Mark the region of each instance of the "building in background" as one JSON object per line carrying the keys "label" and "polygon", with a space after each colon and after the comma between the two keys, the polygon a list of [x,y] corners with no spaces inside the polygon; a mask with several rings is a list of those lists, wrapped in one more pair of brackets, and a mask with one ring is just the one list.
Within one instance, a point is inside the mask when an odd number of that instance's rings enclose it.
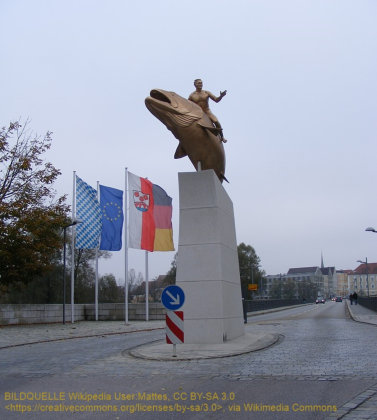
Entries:
{"label": "building in background", "polygon": [[354,272],[351,270],[337,270],[336,273],[336,279],[334,287],[335,287],[335,294],[336,296],[347,297],[351,292],[349,288],[349,283],[348,276]]}
{"label": "building in background", "polygon": [[317,287],[318,295],[325,296],[325,290],[324,277],[320,268],[318,267],[308,267],[290,268],[287,274],[287,280],[291,280],[297,283],[305,281],[311,283]]}
{"label": "building in background", "polygon": [[337,289],[338,285],[337,272],[335,267],[325,267],[313,266],[311,267],[304,267],[290,268],[286,274],[270,275],[266,276],[266,294],[268,298],[273,299],[285,298],[304,299],[314,299],[318,296],[322,296],[329,298],[337,295]]}
{"label": "building in background", "polygon": [[335,267],[306,267],[290,268],[286,274],[268,275],[265,278],[265,298],[272,299],[304,299],[312,299],[314,288],[316,295],[328,298],[338,296],[347,297],[352,293],[356,292],[359,296],[377,296],[377,263],[362,263],[354,270],[336,270]]}
{"label": "building in background", "polygon": [[377,296],[377,263],[367,263],[369,264],[361,263],[355,270],[351,272],[347,275],[348,279],[348,294],[355,292],[361,296]]}
{"label": "building in background", "polygon": [[319,295],[325,295],[325,288],[324,281],[325,277],[318,266],[312,267],[290,268],[286,274],[270,275],[266,276],[266,289],[268,298],[273,299],[285,298],[294,299],[314,299]]}
{"label": "building in background", "polygon": [[332,297],[337,295],[336,292],[336,288],[337,278],[336,271],[335,267],[321,267],[321,271],[323,276],[323,289],[324,291],[323,296]]}

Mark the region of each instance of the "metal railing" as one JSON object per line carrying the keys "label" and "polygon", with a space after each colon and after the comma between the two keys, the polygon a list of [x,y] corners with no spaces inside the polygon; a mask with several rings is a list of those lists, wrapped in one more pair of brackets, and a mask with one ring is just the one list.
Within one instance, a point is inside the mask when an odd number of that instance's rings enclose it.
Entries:
{"label": "metal railing", "polygon": [[270,299],[268,300],[245,300],[244,303],[247,312],[251,312],[256,311],[271,309],[287,306],[291,306],[304,304],[309,303],[313,303],[313,301],[304,300],[296,299]]}
{"label": "metal railing", "polygon": [[357,300],[359,304],[363,306],[376,312],[377,312],[377,297],[361,297],[359,296]]}

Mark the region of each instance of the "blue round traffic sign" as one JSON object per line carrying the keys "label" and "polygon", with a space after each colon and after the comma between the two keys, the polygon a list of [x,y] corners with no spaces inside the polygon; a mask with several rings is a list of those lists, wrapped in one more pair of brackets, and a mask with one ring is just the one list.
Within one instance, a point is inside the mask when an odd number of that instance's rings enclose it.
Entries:
{"label": "blue round traffic sign", "polygon": [[178,286],[174,285],[170,285],[165,288],[162,293],[161,297],[161,301],[165,308],[169,310],[177,310],[182,307],[184,303],[185,297],[183,290]]}

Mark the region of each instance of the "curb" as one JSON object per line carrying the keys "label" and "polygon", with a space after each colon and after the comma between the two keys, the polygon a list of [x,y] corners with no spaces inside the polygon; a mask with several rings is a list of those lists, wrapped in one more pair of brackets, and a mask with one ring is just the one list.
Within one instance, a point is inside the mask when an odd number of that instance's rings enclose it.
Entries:
{"label": "curb", "polygon": [[152,343],[144,344],[130,350],[126,353],[136,358],[158,361],[183,361],[222,358],[232,357],[265,349],[270,347],[278,343],[282,336],[278,334],[261,334],[257,337],[246,332],[244,336],[219,344],[177,344],[177,355],[173,357],[171,344],[166,344],[163,339]]}

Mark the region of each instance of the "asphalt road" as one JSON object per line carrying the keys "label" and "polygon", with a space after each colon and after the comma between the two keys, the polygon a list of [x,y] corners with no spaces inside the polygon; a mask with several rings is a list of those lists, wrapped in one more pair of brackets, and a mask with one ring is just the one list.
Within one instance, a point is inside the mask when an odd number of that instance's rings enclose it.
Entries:
{"label": "asphalt road", "polygon": [[164,362],[138,359],[129,355],[128,350],[142,344],[164,338],[163,331],[139,332],[125,335],[105,336],[30,345],[0,350],[0,419],[65,419],[69,418],[82,419],[96,418],[113,419],[140,418],[157,419],[193,418],[238,419],[313,419],[336,418],[336,410],[377,383],[377,366],[374,361],[377,345],[376,326],[353,322],[348,318],[344,303],[327,302],[323,305],[311,305],[249,318],[247,332],[271,332],[280,334],[280,342],[264,350],[233,357],[201,360]]}

